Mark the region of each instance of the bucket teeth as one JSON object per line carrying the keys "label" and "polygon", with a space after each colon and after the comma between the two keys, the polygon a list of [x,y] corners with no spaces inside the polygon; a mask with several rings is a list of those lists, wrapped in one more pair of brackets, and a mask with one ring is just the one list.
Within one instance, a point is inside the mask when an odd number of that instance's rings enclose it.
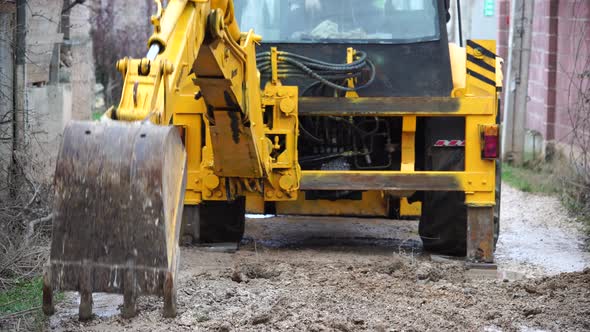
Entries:
{"label": "bucket teeth", "polygon": [[[134,301],[137,295],[164,295],[165,280],[175,280],[179,253],[178,245],[186,180],[186,154],[178,132],[174,127],[157,126],[147,123],[127,123],[115,121],[102,122],[72,122],[66,127],[56,165],[53,236],[48,271],[51,288],[89,293],[98,292],[126,294],[125,301]],[[89,315],[85,307],[84,317]]]}

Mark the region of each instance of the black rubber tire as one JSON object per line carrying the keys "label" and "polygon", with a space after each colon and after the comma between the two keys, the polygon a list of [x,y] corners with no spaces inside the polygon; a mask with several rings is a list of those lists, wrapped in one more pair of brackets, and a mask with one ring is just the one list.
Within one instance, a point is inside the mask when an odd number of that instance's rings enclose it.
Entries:
{"label": "black rubber tire", "polygon": [[[423,243],[424,250],[438,254],[458,256],[465,256],[466,252],[467,224],[467,208],[465,205],[465,194],[462,192],[425,192],[424,198],[419,226],[419,233]],[[494,215],[494,251],[499,237],[500,227],[501,189],[501,161],[496,162],[496,185]],[[457,168],[464,158],[462,150],[447,150],[443,152],[451,161],[455,160],[453,168]]]}
{"label": "black rubber tire", "polygon": [[419,233],[423,243],[424,250],[438,254],[458,256],[465,256],[466,252],[467,224],[467,209],[464,202],[465,194],[461,192],[430,192],[426,193],[419,225]]}
{"label": "black rubber tire", "polygon": [[[465,194],[462,192],[425,192],[422,207],[422,213],[419,225],[419,232],[425,250],[431,252],[445,255],[462,256],[466,255],[467,222],[467,208],[465,204]],[[447,165],[451,164],[451,167],[441,167],[445,170],[458,170],[463,167],[464,153],[462,149],[446,149],[436,152],[438,159],[447,159]]]}
{"label": "black rubber tire", "polygon": [[221,201],[210,201],[204,202],[197,206],[185,206],[185,211],[183,214],[183,224],[182,231],[183,244],[190,242],[194,244],[235,243],[239,243],[243,236],[245,229],[245,208],[246,204],[244,196],[231,202]]}
{"label": "black rubber tire", "polygon": [[[438,254],[458,256],[465,256],[467,239],[467,208],[465,204],[465,194],[461,192],[424,192],[422,204],[422,212],[419,225],[419,234],[422,240],[424,250]],[[437,171],[464,171],[465,157],[464,149],[459,147],[452,147],[438,148],[433,145],[439,139],[452,139],[463,140],[465,124],[464,119],[436,118],[425,119],[424,129],[425,133],[425,151],[424,166],[426,170]]]}

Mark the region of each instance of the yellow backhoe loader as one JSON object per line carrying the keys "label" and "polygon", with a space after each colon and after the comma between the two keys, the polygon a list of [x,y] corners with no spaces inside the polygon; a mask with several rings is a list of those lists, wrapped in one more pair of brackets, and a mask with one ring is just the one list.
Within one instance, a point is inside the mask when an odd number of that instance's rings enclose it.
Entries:
{"label": "yellow backhoe loader", "polygon": [[[290,215],[326,215],[392,218],[420,216],[419,231],[426,251],[465,256],[469,263],[492,264],[499,223],[499,126],[498,95],[501,77],[494,41],[468,40],[464,48],[447,42],[448,1],[428,0],[403,1],[391,0],[168,0],[166,8],[157,0],[158,11],[151,19],[154,29],[145,59],[120,59],[115,66],[124,78],[120,105],[107,111],[99,122],[71,122],[65,130],[55,173],[56,190],[51,254],[44,275],[44,312],[53,313],[53,289],[80,292],[80,320],[92,317],[92,292],[124,294],[123,316],[136,315],[135,301],[140,294],[164,296],[164,316],[176,316],[176,287],[180,243],[239,243],[244,232],[245,212]],[[250,29],[242,33],[237,22]]]}

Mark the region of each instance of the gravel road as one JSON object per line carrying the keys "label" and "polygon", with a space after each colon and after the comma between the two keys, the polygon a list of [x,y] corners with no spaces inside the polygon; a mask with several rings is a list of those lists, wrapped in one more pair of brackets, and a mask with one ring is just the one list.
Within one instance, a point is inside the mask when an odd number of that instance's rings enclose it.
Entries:
{"label": "gravel road", "polygon": [[570,220],[555,198],[523,193],[505,185],[502,200],[502,231],[497,252],[498,274],[475,275],[466,269],[461,261],[429,256],[421,251],[416,221],[298,217],[253,218],[248,221],[244,246],[235,254],[212,252],[195,248],[187,248],[182,251],[178,296],[179,314],[176,319],[163,319],[161,315],[162,300],[142,297],[139,301],[140,316],[130,320],[119,318],[118,307],[122,301],[118,296],[95,294],[95,319],[84,324],[77,321],[77,294],[67,294],[65,301],[57,306],[57,313],[49,321],[49,330],[64,331],[261,331],[274,330],[306,331],[430,331],[453,330],[486,331],[590,331],[590,256],[583,250],[584,238],[580,228]]}

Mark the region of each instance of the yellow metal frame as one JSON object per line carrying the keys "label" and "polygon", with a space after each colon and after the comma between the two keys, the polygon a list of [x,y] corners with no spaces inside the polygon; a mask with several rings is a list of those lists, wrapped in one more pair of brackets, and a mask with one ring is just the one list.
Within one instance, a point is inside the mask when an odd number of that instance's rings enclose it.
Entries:
{"label": "yellow metal frame", "polygon": [[[421,212],[421,203],[409,204],[406,198],[418,190],[465,191],[467,205],[473,207],[489,207],[495,205],[495,161],[481,159],[481,141],[479,128],[483,126],[496,125],[498,108],[497,81],[498,75],[494,72],[490,72],[489,67],[496,68],[501,65],[496,59],[485,55],[495,52],[495,41],[474,41],[481,49],[469,46],[465,49],[459,48],[463,53],[463,59],[453,59],[453,69],[457,72],[457,63],[463,61],[462,67],[463,75],[454,75],[455,83],[455,88],[450,98],[428,98],[432,104],[454,102],[458,105],[451,113],[434,108],[430,111],[414,108],[426,98],[389,98],[392,105],[406,104],[408,107],[404,109],[397,108],[385,113],[382,109],[373,111],[369,108],[358,110],[376,98],[360,98],[355,94],[346,94],[351,111],[337,109],[333,112],[323,110],[316,115],[359,116],[401,116],[403,120],[401,148],[402,152],[401,171],[302,171],[301,190],[381,190],[381,201],[388,202],[386,193],[400,197],[400,216],[419,216]],[[465,170],[461,172],[415,172],[415,162],[416,148],[415,143],[416,123],[417,117],[435,117],[438,116],[465,117]],[[326,214],[336,215],[341,214],[341,209],[348,201],[326,203],[322,200],[310,201],[300,199],[295,202],[282,203],[283,210],[303,214],[317,214],[316,206],[326,208]],[[348,50],[347,59],[351,61],[355,51]],[[364,208],[373,203],[363,200]],[[479,62],[471,62],[467,59],[475,59]],[[482,77],[494,83],[482,81]],[[488,65],[482,68],[481,61]],[[386,104],[384,100],[374,102]],[[348,86],[354,86],[351,79]]]}
{"label": "yellow metal frame", "polygon": [[[466,192],[466,203],[472,206],[494,206],[495,161],[481,159],[479,126],[496,125],[497,105],[497,83],[497,59],[489,56],[495,49],[495,41],[477,41],[468,43],[463,59],[455,48],[452,52],[455,86],[451,96],[440,98],[361,98],[354,92],[347,93],[346,98],[334,102],[346,101],[347,108],[322,113],[322,115],[355,116],[394,116],[403,118],[401,172],[372,172],[300,171],[297,152],[299,107],[309,101],[298,97],[297,87],[281,85],[277,69],[280,58],[276,49],[271,49],[272,79],[260,92],[260,77],[256,67],[256,44],[262,39],[251,31],[240,34],[233,13],[233,2],[229,0],[171,0],[166,9],[160,10],[152,19],[155,29],[149,43],[161,45],[161,55],[154,60],[142,59],[123,59],[116,65],[125,78],[120,106],[109,115],[120,120],[133,121],[149,120],[158,124],[177,126],[183,130],[188,159],[188,179],[184,204],[198,204],[204,200],[225,200],[242,195],[288,204],[308,204],[297,195],[300,190],[325,190],[350,186],[357,190],[381,192],[382,201],[390,194],[405,198],[417,190],[457,190]],[[465,172],[415,172],[417,118],[427,116],[465,117]],[[414,214],[417,208],[402,200],[400,208]],[[371,102],[392,107],[390,111],[370,109]],[[347,62],[354,61],[355,49],[347,49]],[[430,188],[427,183],[439,183],[438,187]],[[329,204],[325,207],[332,212],[338,212]],[[420,105],[433,105],[427,109],[418,109]],[[464,75],[457,74],[457,67],[464,71]],[[350,79],[347,84],[352,87],[356,82]],[[453,104],[453,110],[444,109]]]}
{"label": "yellow metal frame", "polygon": [[[198,204],[204,200],[225,200],[248,193],[263,195],[268,200],[296,200],[299,187],[300,173],[297,157],[298,117],[297,87],[282,86],[277,79],[261,93],[259,76],[256,66],[256,44],[262,39],[251,31],[240,34],[233,12],[233,0],[171,0],[165,10],[160,6],[157,14],[152,17],[155,32],[149,41],[149,45],[159,44],[161,54],[154,60],[142,59],[124,59],[118,62],[117,67],[124,77],[122,99],[117,109],[109,111],[105,116],[125,121],[150,121],[157,124],[178,126],[183,131],[188,158],[188,174],[185,204]],[[273,128],[268,128],[263,119],[265,109],[273,111]],[[233,99],[233,104],[228,105],[227,95]],[[240,112],[228,111],[228,107]]]}

